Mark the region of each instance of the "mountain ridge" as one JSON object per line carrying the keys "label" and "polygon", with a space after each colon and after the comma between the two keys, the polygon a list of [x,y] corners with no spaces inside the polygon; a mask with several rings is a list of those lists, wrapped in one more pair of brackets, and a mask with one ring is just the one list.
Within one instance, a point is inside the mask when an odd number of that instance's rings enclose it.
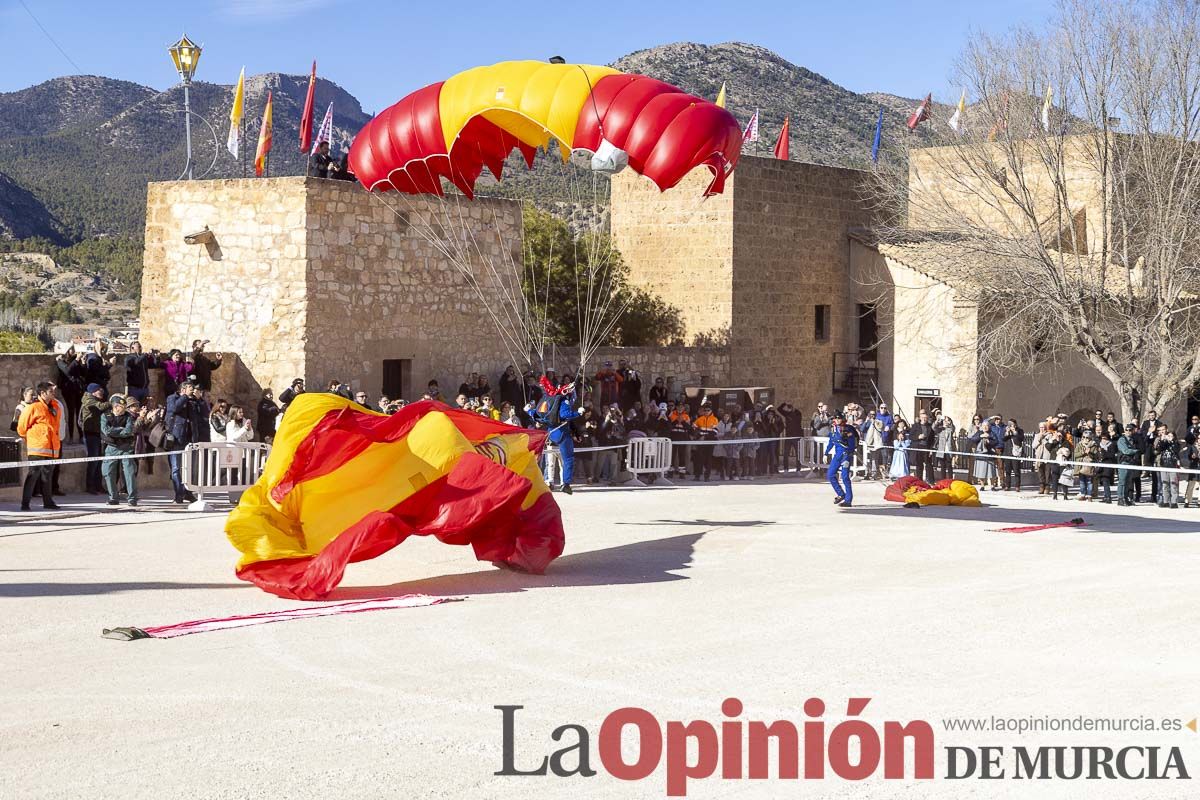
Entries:
{"label": "mountain ridge", "polygon": [[[9,178],[0,197],[0,220],[5,220],[5,197],[16,197],[20,188],[20,210],[10,202],[7,221],[0,223],[0,236],[37,235],[59,240],[76,240],[105,235],[139,238],[144,227],[145,182],[178,178],[185,163],[181,85],[161,91],[135,83],[96,76],[73,76],[49,80],[25,89],[0,94],[0,172]],[[917,101],[886,94],[858,94],[757,44],[729,42],[713,45],[677,42],[632,52],[611,62],[615,68],[656,77],[703,97],[714,98],[723,82],[727,85],[727,106],[744,126],[757,108],[760,115],[760,142],[745,151],[769,154],[785,116],[791,117],[791,156],[794,160],[861,168],[870,166],[870,147],[879,107],[885,108],[885,139],[902,134],[927,140],[925,129],[910,135],[903,123]],[[274,96],[274,145],[270,170],[273,175],[303,174],[306,160],[295,145],[308,76],[271,72],[247,76],[243,156],[238,163],[224,150],[233,85],[196,81],[190,86],[195,176],[228,177],[249,173],[266,92]],[[331,100],[335,111],[334,152],[345,151],[356,132],[370,119],[357,99],[334,81],[318,77],[315,100],[317,118]],[[510,172],[505,179],[518,192],[536,191],[542,175]]]}

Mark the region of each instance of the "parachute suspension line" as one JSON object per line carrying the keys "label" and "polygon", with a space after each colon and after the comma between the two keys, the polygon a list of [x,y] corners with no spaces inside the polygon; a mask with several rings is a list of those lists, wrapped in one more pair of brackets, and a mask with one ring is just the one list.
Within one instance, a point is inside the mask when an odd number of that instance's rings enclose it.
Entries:
{"label": "parachute suspension line", "polygon": [[[459,263],[455,252],[450,250],[443,241],[415,222],[423,216],[414,206],[410,204],[408,215],[403,214],[386,201],[376,192],[368,191],[369,195],[373,196],[399,219],[408,223],[409,227],[417,232],[428,243],[444,256],[462,272],[464,272],[469,282],[475,290],[481,303],[492,318],[507,352],[514,362],[518,361],[513,351],[512,342],[494,312],[478,284]],[[408,197],[401,192],[401,197]]]}
{"label": "parachute suspension line", "polygon": [[[518,271],[513,254],[513,249],[510,242],[502,241],[502,252],[506,258],[510,273],[517,281],[515,294],[517,299],[519,314],[525,330],[528,347],[526,359],[522,362],[524,366],[530,366],[530,356],[536,355],[539,361],[544,361],[544,335],[540,337],[535,335],[537,321],[536,314],[536,305],[532,306],[525,292],[524,244],[521,242],[522,270]],[[499,232],[500,223],[494,204],[491,209],[493,220],[493,224]]]}
{"label": "parachute suspension line", "polygon": [[[507,280],[496,270],[494,261],[485,254],[476,239],[474,227],[468,219],[463,218],[463,201],[455,201],[454,206],[460,227],[467,234],[462,238],[464,253],[466,249],[466,237],[470,236],[470,242],[475,254],[479,256],[478,260],[486,265],[494,281],[509,302],[502,304],[505,320],[520,337],[527,350],[528,338],[526,329],[521,318],[519,308],[511,293],[511,281],[516,278],[515,274],[507,276]],[[464,260],[469,264],[470,252]]]}

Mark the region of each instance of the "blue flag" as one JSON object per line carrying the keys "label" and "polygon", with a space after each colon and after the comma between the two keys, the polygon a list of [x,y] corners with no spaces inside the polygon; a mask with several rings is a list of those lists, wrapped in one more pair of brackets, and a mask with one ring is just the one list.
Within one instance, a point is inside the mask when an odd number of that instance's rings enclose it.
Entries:
{"label": "blue flag", "polygon": [[878,115],[877,126],[875,131],[872,149],[872,159],[873,163],[877,163],[881,140],[882,126],[884,113],[884,109],[881,108]]}

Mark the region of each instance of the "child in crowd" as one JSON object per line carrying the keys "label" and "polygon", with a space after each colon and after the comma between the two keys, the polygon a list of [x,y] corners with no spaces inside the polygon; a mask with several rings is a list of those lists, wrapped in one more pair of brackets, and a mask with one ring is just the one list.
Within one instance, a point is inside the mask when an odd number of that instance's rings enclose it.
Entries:
{"label": "child in crowd", "polygon": [[[742,480],[753,480],[754,464],[759,446],[757,442],[743,442],[740,446],[741,468]],[[742,439],[753,439],[757,437],[755,427],[752,422],[747,422],[742,429]]]}
{"label": "child in crowd", "polygon": [[1065,446],[1058,448],[1051,466],[1052,494],[1053,499],[1058,499],[1058,494],[1061,488],[1063,499],[1069,499],[1069,489],[1074,480],[1074,470],[1066,464],[1071,458],[1071,449]]}

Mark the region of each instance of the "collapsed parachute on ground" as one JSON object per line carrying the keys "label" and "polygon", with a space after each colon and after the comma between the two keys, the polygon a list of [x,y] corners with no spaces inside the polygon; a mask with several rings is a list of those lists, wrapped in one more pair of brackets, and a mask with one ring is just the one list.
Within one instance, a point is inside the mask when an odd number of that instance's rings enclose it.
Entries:
{"label": "collapsed parachute on ground", "polygon": [[477,558],[540,574],[563,551],[564,535],[559,510],[538,469],[537,461],[546,433],[523,430],[429,401],[412,404],[390,416],[367,411],[350,401],[329,393],[301,394],[286,410],[261,479],[245,494],[226,522],[226,535],[241,555],[236,575],[278,596],[309,600],[323,598],[339,584],[347,564],[380,556],[412,535],[431,535],[448,544],[471,545]]}
{"label": "collapsed parachute on ground", "polygon": [[884,494],[884,500],[919,506],[941,505],[946,506],[981,507],[977,488],[967,482],[955,480],[942,480],[932,486],[916,477],[906,475],[888,486]]}
{"label": "collapsed parachute on ground", "polygon": [[674,186],[693,169],[704,164],[715,176],[705,195],[720,193],[741,152],[742,133],[734,116],[716,104],[655,79],[600,66],[514,61],[470,69],[408,95],[373,119],[355,137],[348,160],[359,181],[370,191],[394,190],[412,194],[441,194],[443,177],[470,198],[484,167],[500,180],[504,159],[517,148],[532,167],[535,151],[555,139],[565,160],[572,152],[590,154],[590,169],[608,174],[622,169],[625,163],[664,190]]}

